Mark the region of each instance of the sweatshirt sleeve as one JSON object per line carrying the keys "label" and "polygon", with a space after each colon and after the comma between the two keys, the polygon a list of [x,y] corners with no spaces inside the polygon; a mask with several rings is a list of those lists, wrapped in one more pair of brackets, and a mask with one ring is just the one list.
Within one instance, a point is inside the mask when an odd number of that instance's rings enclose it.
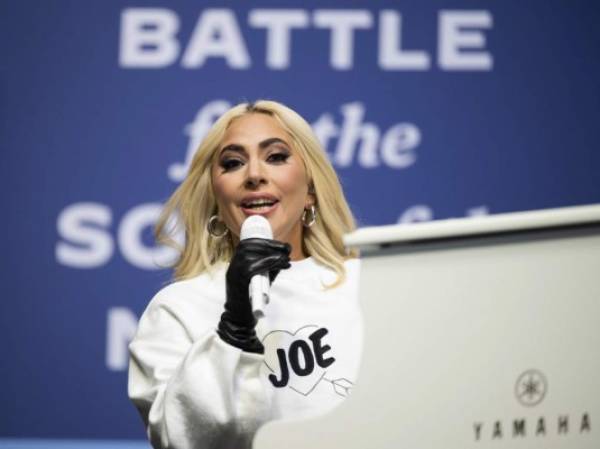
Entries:
{"label": "sweatshirt sleeve", "polygon": [[166,301],[152,301],[140,320],[137,333],[129,347],[130,355],[128,386],[128,394],[140,413],[146,426],[148,437],[154,448],[192,449],[205,448],[240,448],[251,447],[253,436],[260,424],[267,419],[267,399],[260,373],[263,356],[244,352],[223,342],[215,332],[216,323],[204,324],[205,329],[197,332],[191,332],[189,319],[184,310],[178,310]]}

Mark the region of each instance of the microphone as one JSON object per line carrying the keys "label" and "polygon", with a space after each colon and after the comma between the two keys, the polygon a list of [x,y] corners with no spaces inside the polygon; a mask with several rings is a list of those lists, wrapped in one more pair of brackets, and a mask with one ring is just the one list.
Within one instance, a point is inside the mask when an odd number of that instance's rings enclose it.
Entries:
{"label": "microphone", "polygon": [[[269,303],[269,295],[270,283],[268,273],[254,275],[251,280],[249,287],[249,293],[252,305],[253,312],[256,318],[264,316],[263,308]],[[240,234],[240,241],[251,238],[272,239],[273,237],[272,230],[270,224],[266,218],[260,215],[251,215],[242,223]]]}

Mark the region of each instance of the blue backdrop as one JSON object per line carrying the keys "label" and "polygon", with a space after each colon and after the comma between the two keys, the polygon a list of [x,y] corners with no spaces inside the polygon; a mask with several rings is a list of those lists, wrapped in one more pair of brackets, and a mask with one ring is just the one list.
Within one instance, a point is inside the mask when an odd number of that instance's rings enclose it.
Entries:
{"label": "blue backdrop", "polygon": [[594,203],[600,201],[600,127],[598,121],[600,109],[600,9],[594,0],[465,1],[286,1],[234,2],[153,1],[65,2],[4,2],[0,7],[2,191],[3,234],[1,327],[3,331],[0,401],[0,437],[99,439],[144,439],[143,425],[126,396],[126,345],[148,300],[170,278],[169,270],[159,269],[173,254],[152,245],[151,229],[162,204],[181,180],[196,143],[220,112],[239,101],[267,98],[287,103],[313,124],[342,180],[349,201],[361,225],[374,225]]}

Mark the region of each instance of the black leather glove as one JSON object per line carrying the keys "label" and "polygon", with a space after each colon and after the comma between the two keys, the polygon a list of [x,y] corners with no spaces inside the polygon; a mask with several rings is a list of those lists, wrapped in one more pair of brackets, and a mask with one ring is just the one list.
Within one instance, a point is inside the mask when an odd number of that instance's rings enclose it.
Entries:
{"label": "black leather glove", "polygon": [[222,315],[217,331],[221,339],[229,344],[247,352],[258,353],[264,353],[264,347],[257,337],[254,329],[257,321],[253,314],[251,302],[249,295],[249,286],[251,278],[258,274],[268,274],[272,283],[280,270],[289,268],[291,245],[274,240],[252,238],[240,241],[236,249],[226,274],[226,295],[225,310]]}

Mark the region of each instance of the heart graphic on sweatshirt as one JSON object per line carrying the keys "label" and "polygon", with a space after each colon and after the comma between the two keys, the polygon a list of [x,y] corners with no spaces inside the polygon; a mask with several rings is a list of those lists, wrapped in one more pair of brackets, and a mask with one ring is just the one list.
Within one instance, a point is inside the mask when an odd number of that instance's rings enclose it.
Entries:
{"label": "heart graphic on sweatshirt", "polygon": [[282,330],[276,330],[268,333],[262,340],[265,350],[265,364],[271,372],[268,379],[274,387],[281,388],[288,387],[297,392],[306,396],[311,393],[327,373],[325,369],[336,361],[332,355],[330,346],[325,343],[324,338],[329,332],[326,328],[315,325],[306,325],[293,332]]}

